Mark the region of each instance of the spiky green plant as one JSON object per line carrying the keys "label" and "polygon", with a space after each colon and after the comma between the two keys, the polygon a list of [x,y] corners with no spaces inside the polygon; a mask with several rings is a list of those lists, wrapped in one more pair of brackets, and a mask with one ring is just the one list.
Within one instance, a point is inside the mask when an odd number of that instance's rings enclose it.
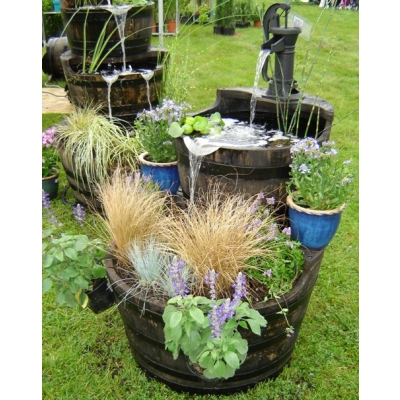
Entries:
{"label": "spiky green plant", "polygon": [[73,172],[76,180],[83,180],[93,185],[108,179],[112,169],[116,167],[125,167],[134,170],[138,169],[138,156],[141,149],[139,144],[134,137],[129,137],[124,129],[122,125],[118,125],[116,119],[110,120],[106,117],[98,113],[100,107],[90,107],[88,106],[81,109],[77,108],[60,123],[56,127],[56,137],[55,141],[57,150],[59,151],[63,162],[67,164]]}

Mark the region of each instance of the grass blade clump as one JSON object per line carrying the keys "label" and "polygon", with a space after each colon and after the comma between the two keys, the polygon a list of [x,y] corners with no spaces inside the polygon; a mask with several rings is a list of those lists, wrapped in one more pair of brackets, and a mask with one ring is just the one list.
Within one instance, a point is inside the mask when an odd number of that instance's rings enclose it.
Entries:
{"label": "grass blade clump", "polygon": [[56,127],[56,145],[62,156],[73,171],[75,179],[85,181],[92,185],[105,180],[109,179],[110,170],[116,166],[127,167],[133,169],[137,169],[137,160],[140,149],[139,145],[134,138],[128,137],[122,125],[116,123],[115,118],[111,121],[106,117],[99,114],[99,107],[86,107],[82,109],[77,108],[58,125]]}
{"label": "grass blade clump", "polygon": [[231,288],[239,272],[248,269],[247,261],[251,258],[271,253],[272,258],[273,249],[268,248],[262,236],[258,234],[261,229],[266,230],[274,221],[273,216],[268,216],[254,224],[254,216],[252,212],[255,198],[246,199],[244,194],[225,194],[217,186],[199,198],[195,203],[189,204],[187,210],[179,210],[162,228],[163,239],[170,250],[188,265],[199,282],[199,287],[201,292],[204,282],[204,278],[212,268],[219,276],[216,288],[221,297],[229,296]]}
{"label": "grass blade clump", "polygon": [[165,205],[167,196],[156,189],[154,185],[144,182],[139,176],[139,174],[131,175],[124,174],[119,168],[113,174],[111,179],[98,185],[98,197],[103,206],[104,214],[99,216],[113,246],[112,250],[115,256],[125,265],[130,265],[127,255],[128,248],[135,242],[145,242],[151,237],[156,237],[165,217]]}

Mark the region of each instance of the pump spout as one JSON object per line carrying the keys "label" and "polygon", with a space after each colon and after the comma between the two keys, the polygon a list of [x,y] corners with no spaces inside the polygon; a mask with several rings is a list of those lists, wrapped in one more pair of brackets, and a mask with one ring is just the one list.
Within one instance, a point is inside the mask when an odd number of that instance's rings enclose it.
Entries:
{"label": "pump spout", "polygon": [[[290,4],[282,3],[276,3],[269,7],[263,18],[264,34],[266,41],[261,47],[262,50],[269,50],[269,52],[275,54],[275,62],[274,75],[271,77],[268,76],[268,63],[269,57],[267,57],[262,69],[262,73],[263,79],[269,83],[269,87],[267,91],[267,97],[274,97],[287,98],[293,91],[297,82],[293,79],[295,46],[298,36],[301,32],[301,29],[297,27],[288,27],[288,14],[291,8]],[[277,11],[281,9],[284,17],[284,27],[280,23],[280,15]],[[269,37],[272,33],[272,38]]]}

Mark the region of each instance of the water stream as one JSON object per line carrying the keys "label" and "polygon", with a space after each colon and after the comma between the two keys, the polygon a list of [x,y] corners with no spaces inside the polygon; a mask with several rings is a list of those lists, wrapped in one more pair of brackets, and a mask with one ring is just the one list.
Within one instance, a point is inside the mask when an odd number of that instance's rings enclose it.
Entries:
{"label": "water stream", "polygon": [[134,6],[130,5],[122,5],[120,6],[111,6],[106,8],[114,15],[114,17],[117,25],[120,38],[121,42],[121,47],[123,55],[123,64],[122,71],[125,72],[126,70],[126,66],[125,43],[125,29],[127,14],[129,10]]}
{"label": "water stream", "polygon": [[266,60],[270,53],[270,52],[269,48],[265,50],[261,50],[259,54],[257,63],[256,67],[256,71],[255,78],[253,86],[253,92],[250,103],[250,117],[249,124],[251,128],[254,120],[257,98],[257,92],[259,79],[262,68]]}
{"label": "water stream", "polygon": [[118,73],[110,72],[102,72],[101,75],[104,81],[106,81],[107,85],[108,93],[107,91],[108,106],[109,114],[109,118],[112,119],[111,100],[110,102],[111,92],[111,87],[114,82],[118,80],[119,75]]}
{"label": "water stream", "polygon": [[150,79],[154,76],[154,71],[150,70],[140,70],[141,76],[145,79],[146,83],[146,87],[147,97],[150,109],[151,110],[152,108],[150,94],[150,87],[149,83]]}

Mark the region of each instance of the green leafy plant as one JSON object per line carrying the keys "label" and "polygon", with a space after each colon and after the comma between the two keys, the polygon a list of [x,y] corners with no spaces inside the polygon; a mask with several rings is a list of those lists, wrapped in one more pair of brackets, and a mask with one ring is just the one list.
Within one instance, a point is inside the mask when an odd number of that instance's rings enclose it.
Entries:
{"label": "green leafy plant", "polygon": [[204,25],[208,23],[210,19],[210,10],[211,12],[209,5],[206,3],[204,2],[199,6],[198,11],[199,15],[198,19],[198,23],[201,25]]}
{"label": "green leafy plant", "polygon": [[175,162],[177,158],[174,144],[168,132],[169,127],[172,122],[180,120],[186,113],[190,106],[185,103],[177,104],[172,100],[164,99],[161,106],[157,106],[154,110],[145,110],[137,115],[137,119],[134,121],[134,125],[138,139],[144,149],[148,154],[150,161],[158,163]]}
{"label": "green leafy plant", "polygon": [[61,305],[66,305],[74,308],[83,309],[87,306],[89,298],[85,292],[91,288],[93,279],[104,278],[106,275],[106,269],[102,264],[102,260],[106,253],[106,247],[100,239],[91,239],[86,235],[79,235],[61,234],[61,237],[57,238],[52,237],[52,229],[44,231],[42,236],[44,240],[42,245],[43,259],[43,278],[42,289],[44,294],[52,288],[57,292],[56,301]]}
{"label": "green leafy plant", "polygon": [[247,293],[245,287],[245,276],[240,272],[234,285],[235,291],[232,299],[215,299],[215,282],[218,276],[213,269],[207,277],[210,287],[211,297],[184,295],[180,294],[169,300],[163,314],[166,349],[172,352],[174,359],[178,357],[180,350],[189,357],[190,361],[201,369],[202,374],[208,379],[221,378],[227,379],[233,376],[245,359],[248,349],[247,339],[242,338],[239,327],[246,329],[250,328],[256,335],[261,335],[261,328],[267,325],[265,318],[256,310],[249,308],[249,304],[240,300]]}
{"label": "green leafy plant", "polygon": [[[250,268],[246,270],[247,275],[251,277],[261,284],[267,291],[264,301],[270,298],[275,298],[291,290],[293,283],[302,272],[302,268],[304,263],[304,257],[300,242],[291,240],[291,228],[279,223],[280,218],[276,217],[274,222],[266,227],[262,227],[259,231],[259,233],[274,251],[273,255],[266,255],[262,254],[258,256],[249,258],[247,262]],[[278,212],[274,197],[267,198],[264,194],[259,194],[253,203],[251,208],[254,218],[254,224],[259,225],[263,219]]]}
{"label": "green leafy plant", "polygon": [[179,122],[175,121],[171,123],[169,127],[168,132],[171,137],[176,138],[182,136],[183,134],[187,135],[194,134],[202,134],[204,135],[209,134],[213,135],[221,133],[223,128],[225,124],[219,112],[215,112],[208,117],[204,117],[199,115],[195,116],[189,116],[182,118]]}
{"label": "green leafy plant", "polygon": [[320,146],[315,138],[307,138],[301,140],[292,146],[290,150],[292,158],[291,169],[289,173],[290,178],[287,184],[287,192],[292,196],[293,200],[297,205],[316,210],[332,210],[345,204],[349,196],[353,175],[349,168],[350,160],[346,160],[342,162],[338,159],[338,150],[334,148],[335,142],[323,142]]}

